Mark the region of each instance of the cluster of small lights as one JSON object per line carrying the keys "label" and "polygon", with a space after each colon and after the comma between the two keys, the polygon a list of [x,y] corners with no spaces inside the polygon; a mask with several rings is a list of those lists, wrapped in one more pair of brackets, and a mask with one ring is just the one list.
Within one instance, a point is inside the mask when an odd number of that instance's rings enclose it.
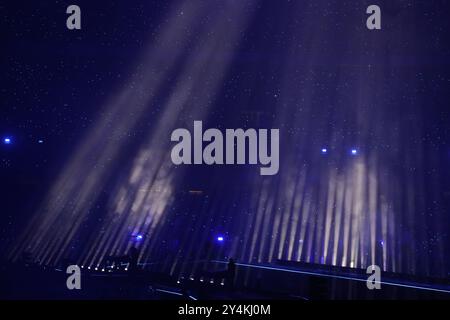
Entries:
{"label": "cluster of small lights", "polygon": [[[100,271],[104,272],[109,271],[107,272],[111,272],[113,271],[112,269],[106,270],[103,268]],[[91,267],[89,266],[86,267],[89,270],[91,270]],[[100,269],[97,267],[95,267],[95,270],[97,271]],[[115,269],[119,270],[120,269],[118,265]],[[83,270],[85,267],[83,264],[81,267]],[[129,271],[128,270],[127,266],[126,268],[124,268],[125,271]]]}
{"label": "cluster of small lights", "polygon": [[[215,282],[213,278],[210,278],[209,281],[204,279],[205,278],[201,277],[197,280],[203,283],[205,282],[210,284],[214,284]],[[177,284],[181,284],[181,283],[184,279],[184,277],[180,277],[176,282]],[[221,286],[224,286],[225,284],[225,279],[222,279],[220,283],[218,282]],[[195,278],[191,276],[188,279],[191,281],[195,281]]]}
{"label": "cluster of small lights", "polygon": [[[356,155],[358,154],[358,150],[356,148],[352,148],[350,151],[351,155]],[[326,154],[328,153],[328,149],[326,148],[322,148],[321,151],[322,154]]]}
{"label": "cluster of small lights", "polygon": [[[7,137],[3,137],[2,142],[3,140],[3,144],[8,145],[14,144],[13,143],[13,138],[10,136],[5,136]],[[43,144],[44,142],[44,140],[42,139],[38,139],[37,142],[39,144]]]}

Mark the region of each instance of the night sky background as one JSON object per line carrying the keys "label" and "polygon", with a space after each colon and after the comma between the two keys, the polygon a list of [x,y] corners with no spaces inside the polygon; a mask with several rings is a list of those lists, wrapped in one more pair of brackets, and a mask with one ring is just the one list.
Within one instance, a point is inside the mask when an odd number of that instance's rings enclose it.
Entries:
{"label": "night sky background", "polygon": [[[279,259],[358,267],[379,264],[384,270],[444,277],[450,272],[450,105],[450,2],[445,0],[411,1],[396,0],[352,1],[307,0],[291,1],[114,1],[76,1],[82,12],[82,30],[69,31],[66,27],[68,1],[1,1],[0,6],[0,143],[0,249],[6,258],[16,260],[27,251],[41,264],[56,264],[68,257],[83,265],[97,266],[105,256],[123,254],[132,246],[140,247],[140,262],[157,262],[160,269],[172,272],[194,268],[184,262],[233,256],[240,262],[272,263]],[[174,166],[170,160],[170,133],[181,126],[192,130],[193,120],[202,120],[205,128],[280,128],[280,172],[275,176],[259,176],[259,166]],[[366,29],[366,7],[372,3],[382,7],[382,30],[370,31]],[[142,234],[144,239],[136,244],[136,234]]]}

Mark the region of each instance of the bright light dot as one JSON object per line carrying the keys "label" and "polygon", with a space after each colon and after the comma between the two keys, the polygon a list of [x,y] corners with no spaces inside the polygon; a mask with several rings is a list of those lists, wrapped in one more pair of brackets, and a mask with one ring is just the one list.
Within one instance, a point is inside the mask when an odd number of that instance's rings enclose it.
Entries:
{"label": "bright light dot", "polygon": [[357,155],[358,152],[357,149],[352,149],[351,152],[352,155]]}
{"label": "bright light dot", "polygon": [[6,144],[11,144],[12,143],[12,139],[10,137],[6,137],[3,139],[5,145]]}
{"label": "bright light dot", "polygon": [[218,236],[217,239],[217,241],[222,242],[224,241],[224,237],[222,236]]}
{"label": "bright light dot", "polygon": [[45,142],[41,139],[39,139],[38,142],[39,144],[43,144]]}
{"label": "bright light dot", "polygon": [[322,148],[321,151],[322,154],[326,154],[328,150],[326,148]]}
{"label": "bright light dot", "polygon": [[143,236],[139,234],[139,235],[136,236],[136,238],[138,241],[143,239]]}

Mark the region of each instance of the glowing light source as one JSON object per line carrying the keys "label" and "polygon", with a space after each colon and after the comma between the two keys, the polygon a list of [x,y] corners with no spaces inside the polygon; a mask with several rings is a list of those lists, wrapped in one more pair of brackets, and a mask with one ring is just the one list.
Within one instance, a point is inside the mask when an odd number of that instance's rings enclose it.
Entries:
{"label": "glowing light source", "polygon": [[328,151],[327,148],[322,148],[321,151],[322,154],[327,154]]}
{"label": "glowing light source", "polygon": [[8,137],[5,137],[3,140],[4,144],[7,144],[8,145],[12,143],[12,138]]}
{"label": "glowing light source", "polygon": [[224,241],[224,237],[222,236],[218,236],[217,239],[218,242],[223,242]]}
{"label": "glowing light source", "polygon": [[353,155],[357,155],[358,153],[357,149],[353,148],[351,151],[352,156]]}
{"label": "glowing light source", "polygon": [[139,241],[143,239],[143,235],[139,234],[136,236],[136,240]]}

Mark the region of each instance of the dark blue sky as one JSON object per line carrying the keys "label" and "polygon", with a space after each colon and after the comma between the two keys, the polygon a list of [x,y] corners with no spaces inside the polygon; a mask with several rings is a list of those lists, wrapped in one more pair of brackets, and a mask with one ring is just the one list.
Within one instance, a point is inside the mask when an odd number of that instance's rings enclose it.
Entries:
{"label": "dark blue sky", "polygon": [[[191,240],[208,247],[208,239],[221,232],[233,239],[225,250],[245,261],[272,261],[278,258],[362,266],[372,259],[391,271],[446,275],[449,262],[450,158],[449,113],[450,81],[449,1],[411,1],[197,1],[183,5],[181,1],[76,1],[82,10],[82,31],[68,31],[65,26],[67,1],[12,1],[0,4],[1,19],[0,82],[0,136],[12,138],[12,145],[0,145],[2,246],[12,247],[21,241],[17,238],[32,217],[45,213],[59,215],[71,225],[72,202],[77,202],[90,179],[95,180],[96,195],[83,204],[83,220],[68,247],[61,247],[61,255],[94,262],[87,248],[97,241],[83,235],[112,232],[126,240],[118,246],[127,249],[126,232],[153,230],[155,235],[144,249],[143,261],[158,256],[157,244],[176,241],[164,251],[173,252],[169,265],[176,262],[175,252],[191,255]],[[157,163],[160,172],[171,145],[166,131],[192,126],[193,120],[203,120],[209,128],[281,128],[280,174],[267,180],[253,175],[258,170],[248,166],[229,168],[206,167],[170,168],[162,187],[170,185],[171,194],[163,201],[167,207],[160,212],[152,206],[144,213],[152,222],[157,212],[164,218],[159,223],[124,220],[129,229],[109,232],[106,224],[121,191],[137,188],[127,182],[143,159],[142,177]],[[368,31],[365,26],[367,5],[378,4],[382,11],[382,31]],[[54,204],[50,190],[61,183],[61,176],[75,183],[61,193],[66,205]],[[131,211],[140,198],[138,191],[126,196]],[[141,184],[159,189],[158,179],[142,178]],[[44,225],[42,233],[48,239],[61,237]],[[201,200],[189,198],[191,190],[202,190]],[[348,155],[350,149],[357,148],[359,159]],[[116,142],[117,147],[110,159],[106,153]],[[174,229],[180,235],[174,240],[167,234]],[[330,151],[326,158],[319,151],[325,147]],[[118,113],[108,122],[115,104]],[[121,93],[128,101],[118,103]],[[98,167],[107,169],[96,177]],[[71,162],[77,172],[68,172]],[[216,254],[206,249],[208,257]],[[27,241],[40,235],[30,235]]]}

